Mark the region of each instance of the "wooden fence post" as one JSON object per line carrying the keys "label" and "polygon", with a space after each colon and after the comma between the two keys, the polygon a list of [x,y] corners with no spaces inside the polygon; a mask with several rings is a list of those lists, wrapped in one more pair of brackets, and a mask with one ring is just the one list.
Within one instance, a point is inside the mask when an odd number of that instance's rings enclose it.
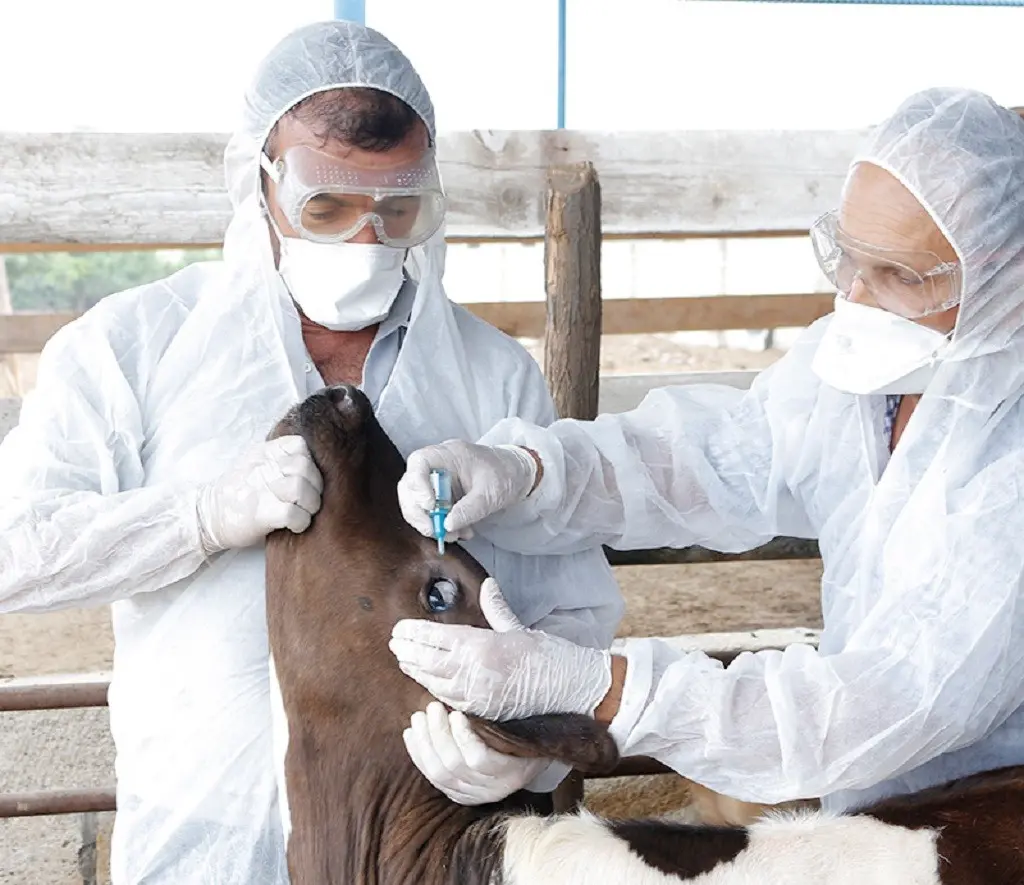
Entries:
{"label": "wooden fence post", "polygon": [[96,812],[84,812],[81,817],[81,835],[82,843],[78,852],[78,865],[79,873],[82,878],[82,885],[97,885],[97,837],[98,829]]}
{"label": "wooden fence post", "polygon": [[[8,396],[16,397],[22,395],[18,356],[13,354],[5,356],[0,352],[0,395],[4,395],[5,388],[9,390]],[[0,253],[0,317],[12,315],[13,311],[10,291],[4,256]]]}
{"label": "wooden fence post", "polygon": [[555,813],[568,813],[581,808],[584,799],[585,785],[584,776],[576,770],[571,770],[565,778],[552,793],[553,804]]}
{"label": "wooden fence post", "polygon": [[544,359],[545,374],[559,417],[591,419],[597,416],[598,400],[602,311],[600,274],[601,238],[600,189],[596,171],[590,161],[572,165],[552,167],[548,175],[547,214],[545,238],[546,317]]}
{"label": "wooden fence post", "polygon": [[[590,161],[572,165],[552,167],[548,172],[547,215],[545,237],[546,316],[544,358],[545,375],[559,416],[590,420],[597,415],[598,405],[602,307],[600,265],[601,249],[600,189],[596,171]],[[552,794],[555,812],[573,811],[581,805],[584,797],[584,778],[573,770]]]}

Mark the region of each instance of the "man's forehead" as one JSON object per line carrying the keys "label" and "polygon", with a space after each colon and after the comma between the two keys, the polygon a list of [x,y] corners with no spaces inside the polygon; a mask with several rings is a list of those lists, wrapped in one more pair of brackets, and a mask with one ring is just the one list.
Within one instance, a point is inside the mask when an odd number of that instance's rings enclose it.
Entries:
{"label": "man's forehead", "polygon": [[417,161],[426,153],[430,146],[429,134],[423,120],[418,120],[407,136],[398,144],[385,150],[371,151],[350,145],[339,139],[323,136],[323,127],[314,122],[308,123],[294,115],[286,114],[278,122],[274,139],[275,159],[290,148],[298,146],[308,147],[342,163],[352,163],[363,167],[378,168],[398,167]]}
{"label": "man's forehead", "polygon": [[942,261],[955,260],[955,252],[927,210],[897,178],[882,168],[870,163],[859,163],[851,174],[839,212],[839,223],[844,233],[858,241],[883,249],[908,252],[919,251],[934,252]]}

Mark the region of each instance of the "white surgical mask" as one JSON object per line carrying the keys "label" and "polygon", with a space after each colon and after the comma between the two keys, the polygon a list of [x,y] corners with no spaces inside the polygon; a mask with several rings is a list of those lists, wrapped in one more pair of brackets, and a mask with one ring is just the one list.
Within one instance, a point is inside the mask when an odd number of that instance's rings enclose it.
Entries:
{"label": "white surgical mask", "polygon": [[268,217],[278,237],[280,252],[278,270],[292,297],[305,316],[317,324],[336,331],[352,331],[365,328],[386,318],[404,282],[403,267],[407,249],[376,243],[343,242],[332,244],[316,243],[300,238],[284,237],[268,212]]}
{"label": "white surgical mask", "polygon": [[949,336],[884,310],[848,301],[840,296],[836,298],[834,314],[822,338],[812,364],[813,371],[828,385],[852,394],[922,394],[949,345]]}

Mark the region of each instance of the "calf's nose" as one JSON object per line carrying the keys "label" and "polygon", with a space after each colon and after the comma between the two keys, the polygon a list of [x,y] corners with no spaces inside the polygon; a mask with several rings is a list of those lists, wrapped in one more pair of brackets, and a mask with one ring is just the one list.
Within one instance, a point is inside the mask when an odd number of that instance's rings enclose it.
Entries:
{"label": "calf's nose", "polygon": [[343,408],[352,401],[352,395],[353,391],[351,385],[343,384],[331,386],[326,390],[326,394],[331,403],[338,408]]}

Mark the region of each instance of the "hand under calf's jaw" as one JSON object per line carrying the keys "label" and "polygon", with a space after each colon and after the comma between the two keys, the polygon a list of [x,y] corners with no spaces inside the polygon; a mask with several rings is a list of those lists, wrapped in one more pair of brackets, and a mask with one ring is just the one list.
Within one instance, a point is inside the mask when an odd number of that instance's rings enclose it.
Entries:
{"label": "hand under calf's jaw", "polygon": [[414,713],[409,728],[403,732],[403,739],[411,759],[424,776],[438,789],[455,802],[465,805],[476,805],[500,801],[518,790],[528,787],[550,764],[548,759],[511,756],[491,748],[474,732],[465,714],[457,711],[449,713],[440,702],[432,702],[425,711]]}

